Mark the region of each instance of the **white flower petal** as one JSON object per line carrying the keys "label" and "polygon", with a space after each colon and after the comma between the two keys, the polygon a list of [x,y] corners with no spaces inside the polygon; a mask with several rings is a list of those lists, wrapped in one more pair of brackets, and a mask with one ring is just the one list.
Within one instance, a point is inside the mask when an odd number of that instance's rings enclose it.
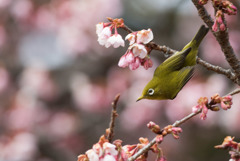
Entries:
{"label": "white flower petal", "polygon": [[125,43],[123,39],[122,40],[122,36],[118,34],[114,34],[114,35],[110,37],[107,41],[106,46],[105,44],[106,48],[108,45],[108,47],[112,45],[114,48],[118,48],[119,46],[123,46],[124,48]]}
{"label": "white flower petal", "polygon": [[146,44],[153,40],[153,34],[151,29],[147,29],[149,30],[144,30],[138,31],[137,36],[137,43],[141,43]]}
{"label": "white flower petal", "polygon": [[129,34],[125,37],[126,38],[124,39],[129,41],[129,45],[131,45],[135,43],[135,39],[136,35],[132,33]]}
{"label": "white flower petal", "polygon": [[97,35],[101,34],[101,33],[103,29],[103,23],[98,23],[96,26],[96,33]]}
{"label": "white flower petal", "polygon": [[132,51],[134,55],[139,57],[143,59],[144,58],[147,56],[147,50],[145,46],[141,44],[136,44],[136,43],[132,45]]}
{"label": "white flower petal", "polygon": [[104,161],[116,161],[116,160],[113,156],[109,155],[106,155],[103,160]]}
{"label": "white flower petal", "polygon": [[90,161],[99,161],[99,156],[94,152],[95,151],[91,149],[86,152],[86,153]]}

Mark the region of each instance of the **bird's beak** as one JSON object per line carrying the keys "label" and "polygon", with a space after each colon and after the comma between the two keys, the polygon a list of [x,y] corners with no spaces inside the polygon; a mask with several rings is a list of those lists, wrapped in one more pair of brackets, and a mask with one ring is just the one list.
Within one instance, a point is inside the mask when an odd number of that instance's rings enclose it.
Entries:
{"label": "bird's beak", "polygon": [[137,102],[144,98],[144,96],[140,96],[136,101]]}

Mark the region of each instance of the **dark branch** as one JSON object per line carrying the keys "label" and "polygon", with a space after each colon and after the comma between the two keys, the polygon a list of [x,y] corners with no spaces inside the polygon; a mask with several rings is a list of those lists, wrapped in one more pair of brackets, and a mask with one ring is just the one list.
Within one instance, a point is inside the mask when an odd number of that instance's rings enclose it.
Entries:
{"label": "dark branch", "polygon": [[217,73],[225,75],[226,77],[233,81],[233,82],[238,84],[238,79],[237,79],[235,74],[229,69],[225,69],[221,67],[213,65],[203,60],[198,57],[196,60],[196,62],[209,70],[211,70]]}
{"label": "dark branch", "polygon": [[[229,40],[228,30],[227,29],[224,31],[212,32],[218,42],[219,43],[227,61],[233,70],[237,77],[239,81],[240,80],[240,63],[236,56],[230,43]],[[198,11],[198,12],[199,15],[211,30],[213,23],[213,21],[211,17],[203,6],[198,3],[198,0],[192,0],[193,4],[194,4]],[[240,81],[239,82],[238,80],[238,85],[240,85]]]}
{"label": "dark branch", "polygon": [[113,100],[112,105],[111,120],[109,126],[109,133],[107,137],[109,141],[110,142],[111,142],[114,135],[114,132],[115,120],[118,115],[116,110],[117,106],[117,103],[119,99],[120,95],[121,94],[117,94],[115,97],[114,102]]}

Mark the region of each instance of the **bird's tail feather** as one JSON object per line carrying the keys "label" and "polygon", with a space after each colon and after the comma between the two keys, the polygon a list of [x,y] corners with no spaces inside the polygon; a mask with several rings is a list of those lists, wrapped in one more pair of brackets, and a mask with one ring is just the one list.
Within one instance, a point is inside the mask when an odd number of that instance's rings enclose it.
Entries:
{"label": "bird's tail feather", "polygon": [[199,46],[201,42],[208,32],[209,30],[210,29],[204,26],[206,25],[202,25],[195,36],[194,37],[192,41],[192,42],[196,43],[196,46]]}

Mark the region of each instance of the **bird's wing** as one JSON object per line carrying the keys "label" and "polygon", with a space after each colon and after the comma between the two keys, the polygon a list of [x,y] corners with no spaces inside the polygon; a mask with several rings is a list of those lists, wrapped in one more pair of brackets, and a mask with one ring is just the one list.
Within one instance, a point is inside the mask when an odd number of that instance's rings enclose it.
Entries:
{"label": "bird's wing", "polygon": [[186,83],[192,78],[194,71],[194,67],[192,66],[187,66],[189,67],[185,67],[179,71],[176,77],[179,79],[178,84],[179,90],[181,90]]}
{"label": "bird's wing", "polygon": [[191,49],[191,47],[187,48],[187,49],[177,53],[173,55],[167,59],[160,65],[157,67],[154,73],[154,76],[158,76],[162,73],[160,72],[167,71],[173,71],[180,70],[182,68],[185,61],[186,56],[190,53]]}
{"label": "bird's wing", "polygon": [[181,90],[185,85],[192,77],[194,72],[194,66],[188,66],[186,67],[185,67],[178,71],[174,79],[177,79],[176,84],[177,82],[176,90],[175,88],[172,96],[171,96],[172,98],[170,99],[174,99]]}

